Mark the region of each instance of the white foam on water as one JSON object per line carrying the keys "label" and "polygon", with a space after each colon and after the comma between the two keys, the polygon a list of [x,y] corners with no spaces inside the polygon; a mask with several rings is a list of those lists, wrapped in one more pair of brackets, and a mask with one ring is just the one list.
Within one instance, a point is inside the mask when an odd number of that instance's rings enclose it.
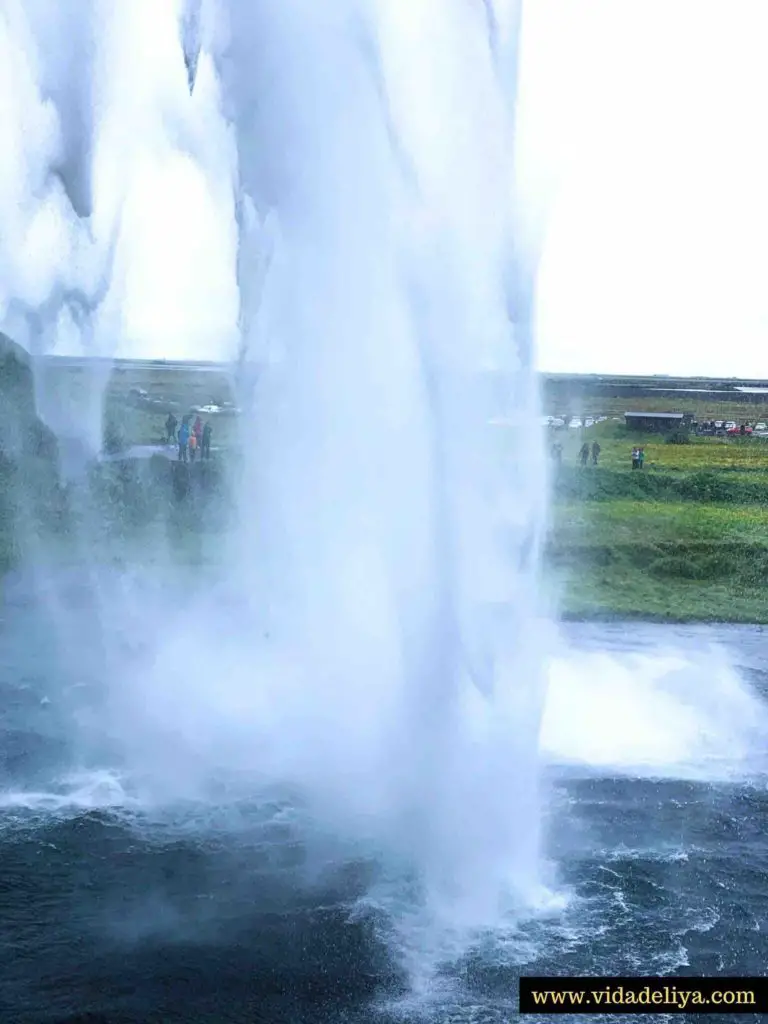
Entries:
{"label": "white foam on water", "polygon": [[654,653],[612,653],[569,649],[559,652],[550,663],[549,684],[541,734],[542,755],[550,764],[575,766],[603,773],[714,781],[765,773],[768,768],[768,707],[755,690],[738,674],[721,648],[706,645],[700,652],[672,648]]}
{"label": "white foam on water", "polygon": [[0,816],[4,812],[21,811],[58,813],[67,812],[77,813],[85,811],[140,807],[140,801],[128,793],[124,787],[124,782],[116,773],[106,770],[96,770],[88,772],[71,774],[64,777],[51,789],[37,790],[18,789],[10,790],[0,790]]}

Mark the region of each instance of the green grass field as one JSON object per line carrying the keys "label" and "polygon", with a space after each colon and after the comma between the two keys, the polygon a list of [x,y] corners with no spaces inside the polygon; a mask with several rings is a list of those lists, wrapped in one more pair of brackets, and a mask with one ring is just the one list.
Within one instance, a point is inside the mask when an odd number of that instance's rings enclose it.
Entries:
{"label": "green grass field", "polygon": [[641,620],[665,622],[718,622],[768,624],[768,597],[764,584],[731,578],[710,579],[705,581],[661,579],[644,570],[629,571],[625,566],[593,566],[582,570],[576,578],[573,573],[550,573],[549,582],[555,589],[557,607],[562,618],[578,620]]}
{"label": "green grass field", "polygon": [[[132,445],[151,445],[162,443],[165,438],[165,421],[168,413],[149,411],[132,407],[119,397],[108,399],[105,408],[105,435],[117,440],[120,447],[128,447]],[[220,416],[204,417],[210,419],[213,431],[212,440],[213,446],[229,448],[237,443],[237,421],[234,417]],[[190,402],[184,404],[190,406],[196,403]]]}
{"label": "green grass field", "polygon": [[[691,438],[689,443],[673,444],[658,435],[635,435],[626,430],[623,411],[691,411],[697,419],[731,419],[738,423],[768,420],[768,404],[712,398],[704,393],[682,393],[679,399],[587,393],[547,407],[551,414],[601,415],[613,417],[590,428],[553,430],[549,439],[563,445],[562,466],[553,468],[552,526],[548,540],[546,568],[565,616],[768,622],[768,438]],[[233,402],[234,389],[231,374],[221,368],[142,363],[104,368],[105,430],[123,446],[158,443],[164,437],[165,402],[179,414],[193,406]],[[45,371],[47,387],[76,399],[94,386],[93,369],[54,361]],[[237,418],[217,415],[212,417],[214,446],[223,448],[222,467],[237,464]],[[9,516],[0,514],[0,571],[18,559],[18,547]],[[134,513],[130,485],[121,483],[107,504],[129,523]],[[578,448],[596,438],[602,448],[598,467],[578,465]],[[51,483],[43,472],[33,500],[41,507],[53,506]],[[157,404],[155,408],[138,408],[130,399],[131,388],[142,388]],[[631,448],[642,443],[647,457],[643,471],[631,471]],[[170,529],[185,559],[183,516]],[[150,502],[162,507],[171,499],[165,486]],[[26,487],[35,477],[32,460],[22,469]],[[511,436],[510,458],[514,458],[518,440]],[[147,505],[143,493],[135,504]],[[191,549],[201,544],[196,534]]]}
{"label": "green grass field", "polygon": [[[738,423],[768,420],[768,401],[756,401],[740,398],[737,393],[708,393],[704,390],[693,392],[681,390],[673,395],[639,395],[620,387],[614,392],[602,389],[598,393],[580,389],[572,395],[552,387],[545,377],[542,383],[542,401],[547,414],[569,418],[573,416],[621,416],[628,411],[667,412],[671,411],[692,413],[699,420],[732,420]],[[660,381],[647,381],[654,386],[659,386]]]}
{"label": "green grass field", "polygon": [[[610,421],[591,428],[557,432],[563,440],[563,465],[554,482],[553,522],[548,549],[548,567],[558,587],[563,613],[575,617],[641,617],[658,619],[768,622],[768,444],[764,438],[692,438],[690,444],[669,444],[657,436],[630,434],[623,425]],[[602,450],[598,466],[579,467],[576,460],[581,443],[598,438]],[[631,470],[631,448],[642,443],[647,458],[643,471]]]}
{"label": "green grass field", "polygon": [[[559,593],[562,613],[572,617],[639,617],[671,620],[768,621],[768,438],[692,438],[688,444],[668,444],[662,436],[629,434],[622,418],[625,411],[691,411],[697,419],[722,419],[752,423],[768,419],[768,405],[746,401],[727,401],[700,393],[668,397],[587,396],[569,404],[569,413],[615,417],[587,429],[556,431],[556,439],[563,444],[563,468],[554,489],[553,525],[548,548],[548,574]],[[144,387],[152,397],[170,397],[181,405],[232,400],[231,380],[226,374],[154,366],[148,371],[125,368],[113,374],[107,392],[107,414],[120,423],[122,432],[136,442],[152,443],[162,433],[162,418],[127,406],[124,399],[130,387]],[[602,448],[598,467],[578,467],[580,444],[596,439]],[[216,441],[231,445],[236,425],[232,420],[216,422]],[[642,443],[647,458],[642,472],[631,471],[631,448]],[[546,411],[561,415],[565,410],[549,407]]]}
{"label": "green grass field", "polygon": [[663,436],[654,434],[639,434],[628,431],[624,423],[611,420],[582,429],[561,429],[551,433],[551,441],[558,440],[563,446],[563,462],[577,464],[579,450],[584,441],[597,440],[601,447],[600,466],[611,468],[631,468],[631,450],[637,444],[641,444],[646,452],[645,471],[659,470],[689,472],[708,469],[718,469],[748,471],[768,471],[768,437],[699,437],[691,435],[689,444],[668,444]]}
{"label": "green grass field", "polygon": [[[547,563],[549,579],[558,592],[563,615],[584,618],[637,617],[679,621],[694,620],[768,622],[768,438],[691,438],[688,444],[671,444],[659,436],[630,434],[621,417],[584,429],[556,431],[556,439],[563,444],[563,466],[554,488],[553,527],[549,541]],[[227,378],[203,373],[160,369],[140,378],[124,373],[115,377],[108,390],[107,413],[133,443],[151,443],[161,437],[164,417],[133,408],[124,401],[129,388],[137,386],[185,405],[223,399]],[[708,404],[689,399],[681,402],[637,398],[631,402],[618,399],[617,408],[687,410],[702,419],[719,418],[755,423],[763,407],[748,403]],[[598,467],[578,466],[578,449],[596,438],[602,448]],[[235,439],[236,421],[219,420],[215,425],[215,442],[229,446]],[[647,458],[642,472],[631,471],[631,448],[642,443]],[[604,405],[595,412],[611,413]]]}
{"label": "green grass field", "polygon": [[[109,375],[104,394],[104,422],[106,434],[117,439],[125,446],[133,445],[156,444],[164,439],[167,411],[161,407],[165,402],[178,416],[194,407],[210,404],[221,406],[234,400],[233,380],[230,374],[222,370],[204,370],[167,365],[149,366],[143,363],[136,367],[119,363]],[[214,431],[213,445],[229,447],[236,442],[237,420],[230,416],[214,415],[209,417]],[[130,402],[130,393],[132,388],[142,388],[158,405],[157,411],[140,408]]]}

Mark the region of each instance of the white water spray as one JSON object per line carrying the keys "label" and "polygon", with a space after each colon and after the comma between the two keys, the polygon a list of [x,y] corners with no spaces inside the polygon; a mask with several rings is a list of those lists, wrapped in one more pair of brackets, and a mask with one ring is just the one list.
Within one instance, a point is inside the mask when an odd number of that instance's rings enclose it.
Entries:
{"label": "white water spray", "polygon": [[[178,81],[192,105],[211,59],[219,71],[223,110],[236,138],[244,423],[246,459],[238,527],[229,541],[227,584],[193,599],[173,616],[127,591],[105,614],[120,631],[150,639],[151,659],[124,666],[115,681],[113,732],[131,766],[168,798],[202,790],[222,772],[297,786],[322,819],[386,849],[417,868],[434,908],[475,927],[493,921],[506,896],[524,903],[538,881],[536,754],[543,660],[536,617],[538,554],[545,523],[543,464],[537,436],[518,439],[538,412],[530,335],[532,261],[516,204],[511,83],[517,61],[517,4],[356,0],[231,3],[184,6]],[[89,166],[93,213],[79,194],[70,201],[72,223],[94,227],[99,209],[121,210],[130,190],[119,168],[132,166],[114,115],[141,106],[138,84],[135,97],[114,97],[95,144],[63,147],[62,166]],[[109,355],[111,342],[95,338],[95,348]]]}
{"label": "white water spray", "polygon": [[[260,443],[247,478],[244,504],[257,512],[238,539],[240,564],[256,586],[254,614],[270,637],[264,671],[306,716],[320,718],[311,741],[314,762],[325,765],[337,798],[363,812],[375,791],[377,815],[455,903],[482,897],[482,916],[504,880],[526,888],[535,876],[535,802],[532,797],[540,658],[532,625],[543,490],[535,444],[527,459],[492,422],[516,414],[520,428],[536,408],[526,322],[531,304],[519,301],[524,270],[514,246],[513,167],[507,96],[502,95],[486,7],[339,3],[331,11],[300,3],[273,9],[256,24],[241,4],[231,4],[235,70],[227,87],[236,102],[242,188],[280,224],[279,240],[256,317],[245,336],[246,354],[260,372],[252,413]],[[360,704],[366,705],[367,750],[361,764],[357,733]],[[482,704],[482,728],[473,734],[466,704]],[[253,80],[254,50],[264,78]],[[261,103],[249,103],[254,86]]]}
{"label": "white water spray", "polygon": [[666,633],[639,627],[646,643],[638,650],[586,650],[565,646],[555,652],[549,667],[549,685],[541,737],[543,757],[551,764],[570,771],[629,777],[691,779],[711,782],[754,777],[765,774],[768,719],[764,701],[736,670],[726,650],[705,640],[697,650]]}
{"label": "white water spray", "polygon": [[[175,66],[180,0],[158,6],[149,0],[108,4],[82,0],[63,6],[53,0],[4,0],[0,7],[0,128],[5,143],[0,170],[0,328],[36,356],[98,356],[102,361],[83,368],[77,380],[41,368],[36,377],[38,412],[56,432],[65,453],[80,454],[80,461],[99,452],[102,436],[102,399],[112,357],[134,355],[137,334],[168,356],[178,355],[177,309],[183,305],[198,312],[199,329],[185,334],[185,353],[210,331],[208,307],[232,302],[231,260],[225,254],[194,290],[178,279],[199,247],[221,248],[231,231],[225,214],[219,217],[222,226],[212,226],[206,205],[229,191],[226,179],[206,189],[206,168],[232,164],[209,68],[204,95],[191,107],[182,62]],[[207,356],[231,357],[233,346],[231,334],[208,342]],[[179,177],[195,207],[180,211],[174,202]],[[192,244],[175,242],[174,235],[187,224]],[[214,318],[222,334],[222,317]]]}
{"label": "white water spray", "polygon": [[237,628],[223,624],[213,594],[194,613],[217,624],[214,649],[209,635],[174,629],[153,671],[133,686],[136,757],[162,774],[164,757],[185,777],[222,768],[254,771],[298,785],[325,814],[420,865],[429,890],[473,924],[488,923],[506,889],[522,901],[537,879],[535,769],[542,661],[535,615],[539,543],[544,525],[542,461],[535,438],[518,446],[514,428],[535,421],[536,400],[530,342],[530,263],[517,241],[510,109],[499,75],[516,56],[516,24],[492,16],[491,5],[347,3],[227,4],[229,44],[219,57],[225,102],[237,136],[242,243],[240,266],[243,342],[246,466],[226,591],[236,590],[243,609]]}
{"label": "white water spray", "polygon": [[[0,118],[4,147],[0,185],[0,212],[3,228],[0,250],[0,320],[4,329],[38,356],[56,349],[61,342],[86,354],[103,354],[98,338],[98,311],[107,292],[117,221],[113,217],[97,226],[94,217],[94,158],[97,139],[96,100],[103,82],[100,63],[105,57],[102,41],[109,37],[110,19],[103,20],[91,0],[83,0],[63,19],[61,10],[41,0],[23,4],[9,0],[0,11],[0,47],[3,79]],[[56,431],[65,447],[70,440],[92,451],[99,449],[101,431],[100,376],[71,394],[53,393],[44,374],[36,378],[39,412]],[[67,46],[59,45],[66,34]]]}

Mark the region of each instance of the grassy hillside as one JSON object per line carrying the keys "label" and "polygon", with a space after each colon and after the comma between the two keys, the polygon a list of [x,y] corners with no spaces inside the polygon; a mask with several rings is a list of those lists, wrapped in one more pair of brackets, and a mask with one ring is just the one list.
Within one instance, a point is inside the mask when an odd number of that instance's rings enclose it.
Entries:
{"label": "grassy hillside", "polygon": [[[739,381],[724,382],[699,380],[636,378],[577,378],[562,379],[546,374],[541,381],[543,401],[547,413],[560,416],[580,416],[589,415],[622,416],[627,411],[667,411],[690,412],[700,419],[721,419],[751,422],[768,419],[768,393],[750,395],[734,390]],[[766,386],[764,381],[743,381],[744,384]]]}
{"label": "grassy hillside", "polygon": [[563,445],[563,464],[577,465],[578,452],[583,442],[597,440],[601,446],[600,467],[631,469],[631,450],[635,444],[643,445],[646,454],[645,469],[687,472],[704,469],[731,469],[768,472],[768,437],[701,437],[690,435],[688,443],[681,444],[669,443],[663,435],[633,432],[621,421],[609,420],[588,428],[576,429],[561,429],[551,434],[551,440],[557,440]]}
{"label": "grassy hillside", "polygon": [[[564,460],[554,482],[553,526],[549,542],[548,564],[560,588],[563,610],[567,615],[591,617],[630,616],[680,620],[693,619],[768,622],[768,443],[762,438],[692,438],[690,444],[667,444],[663,438],[630,434],[621,424],[607,423],[582,431],[568,431],[564,443]],[[580,444],[598,438],[602,449],[599,466],[582,468],[576,463]],[[646,467],[641,471],[631,470],[631,448],[640,442],[646,450]]]}
{"label": "grassy hillside", "polygon": [[[631,396],[623,385],[593,394],[581,381],[576,395],[551,394],[547,413],[618,416],[587,429],[563,429],[551,434],[563,447],[562,465],[553,473],[553,523],[547,550],[547,570],[560,595],[564,615],[591,617],[640,617],[768,622],[768,438],[691,438],[689,443],[673,444],[659,436],[628,433],[621,416],[625,410],[690,411],[700,420],[712,418],[754,423],[768,418],[768,404],[739,400],[734,393],[681,392],[679,396]],[[212,552],[218,550],[215,535],[232,512],[224,477],[237,462],[237,418],[217,415],[212,420],[221,478],[214,468],[195,467],[190,495],[176,493],[186,477],[162,459],[144,467],[123,462],[96,470],[83,497],[59,487],[36,420],[24,433],[25,446],[0,460],[0,571],[24,557],[25,544],[44,528],[65,546],[82,531],[76,520],[89,508],[98,513],[91,522],[103,522],[110,551],[113,536],[137,550],[151,551],[144,530],[168,540],[184,560],[210,535]],[[106,366],[105,432],[120,447],[161,441],[168,408],[180,414],[193,406],[232,402],[234,391],[231,376],[221,369],[147,363]],[[60,360],[49,365],[50,387],[89,388],[93,379],[83,367]],[[598,439],[602,449],[598,467],[579,467],[578,451],[583,442]],[[642,443],[647,457],[643,471],[631,471],[631,448]],[[6,367],[0,383],[7,410],[14,379]],[[15,410],[2,435],[10,439],[23,417]],[[25,402],[32,408],[30,384],[25,379]],[[140,403],[130,392],[137,387],[147,393]]]}

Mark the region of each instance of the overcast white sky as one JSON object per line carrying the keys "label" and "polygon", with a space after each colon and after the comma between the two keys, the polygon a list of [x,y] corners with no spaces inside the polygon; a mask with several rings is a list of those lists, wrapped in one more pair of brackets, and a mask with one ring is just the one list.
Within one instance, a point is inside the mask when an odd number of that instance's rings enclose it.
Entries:
{"label": "overcast white sky", "polygon": [[[524,45],[525,154],[551,204],[539,275],[538,346],[540,367],[550,371],[709,374],[768,376],[768,63],[768,0],[527,0]],[[177,55],[173,3],[133,0],[130,19],[121,28],[122,59],[127,61],[118,125],[123,138],[114,167],[126,204],[111,315],[122,320],[123,354],[216,359],[234,348],[235,304],[232,213],[227,207],[226,153],[220,127],[215,130],[216,85],[204,63],[194,99],[184,97],[185,71]],[[218,195],[213,198],[209,182],[219,179]],[[139,79],[154,99],[143,99]]]}
{"label": "overcast white sky", "polygon": [[538,116],[558,170],[559,186],[552,208],[539,279],[539,356],[541,367],[554,371],[591,371],[768,376],[768,133],[765,128],[768,105],[768,4],[763,0],[732,0],[727,4],[695,0],[536,0],[531,4],[528,58],[532,76],[529,118]]}

